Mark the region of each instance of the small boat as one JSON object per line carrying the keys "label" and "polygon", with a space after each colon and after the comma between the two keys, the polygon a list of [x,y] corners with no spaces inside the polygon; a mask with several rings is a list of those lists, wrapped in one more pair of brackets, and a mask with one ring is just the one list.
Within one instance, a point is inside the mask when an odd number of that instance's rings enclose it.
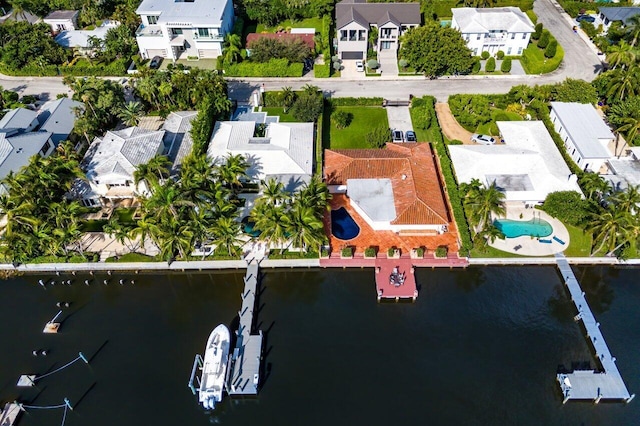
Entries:
{"label": "small boat", "polygon": [[216,403],[221,401],[226,377],[230,343],[230,333],[228,328],[224,325],[220,323],[212,332],[208,340],[205,352],[204,361],[202,367],[202,375],[199,393],[199,401],[205,409],[213,410]]}

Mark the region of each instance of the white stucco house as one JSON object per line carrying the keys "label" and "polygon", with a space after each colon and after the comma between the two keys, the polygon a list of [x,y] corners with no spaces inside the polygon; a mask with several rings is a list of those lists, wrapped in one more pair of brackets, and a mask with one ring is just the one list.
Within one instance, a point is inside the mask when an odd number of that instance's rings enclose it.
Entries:
{"label": "white stucco house", "polygon": [[490,185],[494,182],[505,194],[505,202],[521,202],[527,205],[535,205],[543,202],[549,193],[557,191],[581,191],[577,183],[577,176],[570,171],[542,121],[501,121],[497,122],[504,144],[486,145],[450,145],[449,150],[458,182],[468,183],[477,178],[485,185]]}
{"label": "white stucco house", "polygon": [[141,56],[147,59],[159,56],[173,60],[190,57],[205,58],[216,58],[222,53],[224,36],[231,31],[234,23],[234,12],[232,0],[143,0],[136,12],[140,17],[142,22],[136,32],[136,38]]}
{"label": "white stucco house", "polygon": [[78,25],[77,20],[79,11],[75,10],[58,10],[50,12],[44,19],[43,17],[43,22],[48,24],[51,28],[53,34],[57,34],[63,31],[67,31],[74,30],[78,29]]}
{"label": "white stucco house", "polygon": [[556,130],[564,142],[567,152],[576,164],[584,170],[599,173],[604,172],[603,167],[608,159],[612,157],[613,153],[608,146],[614,145],[615,136],[603,119],[591,104],[556,102],[551,102],[550,118]]}
{"label": "white stucco house", "polygon": [[109,30],[117,27],[121,24],[116,21],[105,20],[100,26],[92,30],[64,30],[59,32],[55,37],[56,43],[63,47],[73,50],[83,56],[87,56],[92,57],[100,47],[95,45],[93,41],[103,43]]}
{"label": "white stucco house", "polygon": [[503,51],[507,55],[515,56],[520,55],[529,43],[531,34],[535,31],[534,25],[528,16],[516,7],[502,7],[498,8],[451,8],[453,16],[451,26],[461,32],[464,39],[471,50],[473,55],[478,56],[484,51],[488,51],[491,55],[495,55],[498,51]]}
{"label": "white stucco house", "polygon": [[364,0],[344,0],[336,4],[336,13],[337,49],[339,57],[344,60],[366,60],[369,46],[368,39],[371,28],[377,28],[378,34],[377,44],[371,48],[379,52],[392,52],[396,54],[399,47],[399,37],[410,28],[417,27],[421,22],[420,3],[368,3]]}

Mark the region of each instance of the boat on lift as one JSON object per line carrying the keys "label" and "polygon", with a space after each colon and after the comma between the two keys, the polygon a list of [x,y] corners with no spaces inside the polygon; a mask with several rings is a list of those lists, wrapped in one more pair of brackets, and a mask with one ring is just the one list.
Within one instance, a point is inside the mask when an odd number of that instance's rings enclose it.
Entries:
{"label": "boat on lift", "polygon": [[230,334],[229,329],[223,324],[219,324],[212,332],[209,337],[202,366],[202,373],[199,391],[199,401],[205,409],[213,410],[216,403],[221,402],[226,378],[230,344]]}

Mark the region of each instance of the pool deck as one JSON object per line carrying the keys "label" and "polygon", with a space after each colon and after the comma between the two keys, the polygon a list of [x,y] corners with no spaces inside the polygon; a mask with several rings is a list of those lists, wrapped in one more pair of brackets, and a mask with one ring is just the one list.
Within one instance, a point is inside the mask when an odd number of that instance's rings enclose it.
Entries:
{"label": "pool deck", "polygon": [[[569,246],[570,240],[569,232],[563,224],[559,220],[552,217],[543,211],[531,208],[527,209],[520,203],[516,205],[508,205],[506,218],[511,220],[528,221],[534,218],[539,218],[548,222],[553,226],[553,233],[547,237],[537,238],[528,236],[524,236],[513,238],[497,239],[488,245],[499,250],[524,256],[551,256],[562,252]],[[561,244],[558,239],[565,244]]]}

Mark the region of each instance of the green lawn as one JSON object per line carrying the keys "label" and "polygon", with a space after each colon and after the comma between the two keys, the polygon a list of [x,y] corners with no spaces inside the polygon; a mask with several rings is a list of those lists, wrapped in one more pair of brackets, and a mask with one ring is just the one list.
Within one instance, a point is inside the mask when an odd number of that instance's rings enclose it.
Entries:
{"label": "green lawn", "polygon": [[269,116],[280,116],[279,122],[299,122],[293,116],[290,112],[284,113],[284,109],[281,107],[263,107],[261,112],[267,112]]}
{"label": "green lawn", "polygon": [[[179,59],[175,61],[175,65],[180,64],[184,65],[186,67],[198,68],[211,70],[215,70],[217,65],[217,58],[205,58],[197,60],[192,61],[188,61],[185,56],[185,59]],[[169,64],[174,64],[170,58],[164,58],[159,68],[160,69],[166,69]]]}
{"label": "green lawn", "polygon": [[323,119],[323,144],[324,148],[337,149],[364,148],[372,148],[365,142],[365,135],[372,129],[378,126],[389,126],[386,110],[381,107],[369,107],[355,106],[353,107],[336,107],[335,111],[342,110],[353,114],[353,118],[351,124],[347,127],[343,129],[338,129],[330,122],[330,114],[325,113]]}
{"label": "green lawn", "polygon": [[471,257],[474,258],[521,258],[527,256],[522,256],[517,254],[503,251],[487,245],[484,249],[475,248],[475,246],[471,251]]}
{"label": "green lawn", "polygon": [[524,119],[521,116],[515,113],[509,112],[499,109],[495,109],[491,111],[492,121],[488,123],[479,125],[476,130],[476,133],[491,135],[499,135],[499,130],[497,126],[496,121],[520,121]]}
{"label": "green lawn", "polygon": [[111,263],[118,262],[152,262],[161,261],[160,259],[140,253],[128,253],[118,257],[111,257],[106,259],[105,262]]}
{"label": "green lawn", "polygon": [[315,28],[316,32],[320,32],[322,28],[322,17],[314,17],[301,20],[292,21],[288,20],[283,21],[273,26],[269,27],[262,24],[258,24],[256,28],[256,32],[260,33],[264,32],[273,33],[279,28],[285,29],[288,28]]}
{"label": "green lawn", "polygon": [[[413,122],[417,122],[419,120],[415,116],[420,112],[415,109],[410,107],[410,113],[412,120],[412,126],[416,134],[417,142],[433,142],[439,139],[435,134],[440,131],[440,128],[438,127],[426,129],[422,129],[414,125]],[[432,114],[435,114],[435,110],[432,110]]]}
{"label": "green lawn", "polygon": [[558,43],[556,54],[553,58],[547,59],[544,55],[544,50],[538,48],[536,42],[531,42],[527,48],[523,52],[521,60],[521,63],[524,69],[527,74],[540,74],[552,72],[558,68],[564,56],[564,52],[562,46]]}
{"label": "green lawn", "polygon": [[570,257],[586,257],[590,256],[592,241],[592,235],[588,233],[583,232],[583,230],[575,226],[564,224],[569,232],[570,240],[569,246],[564,252],[565,256]]}

